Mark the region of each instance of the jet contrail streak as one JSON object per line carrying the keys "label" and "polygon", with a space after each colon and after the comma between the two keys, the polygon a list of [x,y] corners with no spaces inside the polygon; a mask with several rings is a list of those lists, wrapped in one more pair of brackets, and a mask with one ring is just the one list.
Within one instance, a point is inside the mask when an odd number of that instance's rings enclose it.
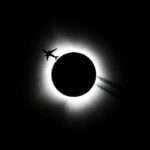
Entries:
{"label": "jet contrail streak", "polygon": [[123,89],[121,88],[124,88],[119,85],[113,82],[102,77],[98,77],[100,76],[97,77],[106,85],[104,86],[103,86],[99,84],[97,84],[98,87],[102,89],[108,93],[109,93],[114,96],[116,97],[120,97]]}
{"label": "jet contrail streak", "polygon": [[114,88],[120,90],[123,88],[118,84],[109,80],[105,79],[106,78],[100,77],[98,76],[99,79],[104,83],[108,85],[112,88]]}
{"label": "jet contrail streak", "polygon": [[120,92],[112,90],[103,86],[99,85],[97,85],[97,86],[111,95],[115,97],[120,97]]}

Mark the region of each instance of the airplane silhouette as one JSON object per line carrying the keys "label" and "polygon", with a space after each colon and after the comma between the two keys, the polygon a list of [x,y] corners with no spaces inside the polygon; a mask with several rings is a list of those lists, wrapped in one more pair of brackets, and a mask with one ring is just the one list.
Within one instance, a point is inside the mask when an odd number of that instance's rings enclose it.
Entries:
{"label": "airplane silhouette", "polygon": [[49,50],[41,49],[45,54],[47,61],[50,55],[51,56],[55,58],[56,60],[58,57],[59,56],[54,56],[52,53],[56,50],[58,49],[56,47],[55,49]]}

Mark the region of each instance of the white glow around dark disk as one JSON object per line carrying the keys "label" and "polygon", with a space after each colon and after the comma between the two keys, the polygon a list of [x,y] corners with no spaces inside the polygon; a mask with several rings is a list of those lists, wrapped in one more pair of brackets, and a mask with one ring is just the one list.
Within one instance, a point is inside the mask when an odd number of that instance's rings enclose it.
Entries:
{"label": "white glow around dark disk", "polygon": [[[99,101],[100,101],[103,95],[101,90],[96,86],[97,80],[96,81],[92,88],[85,94],[81,96],[74,97],[70,97],[63,94],[58,91],[55,87],[52,81],[51,74],[53,66],[56,60],[52,57],[50,57],[48,61],[43,57],[42,63],[41,78],[41,85],[40,89],[42,93],[46,98],[47,96],[48,101],[54,103],[60,103],[65,104],[66,110],[71,111],[69,112],[74,112],[78,113],[94,105]],[[60,57],[65,54],[67,53],[74,52],[78,52],[85,55],[90,58],[94,65],[96,70],[96,75],[105,77],[106,75],[106,73],[103,67],[104,67],[102,61],[102,60],[99,54],[93,47],[88,45],[89,44],[83,44],[65,40],[67,41],[59,41],[55,42],[46,48],[49,49],[57,48],[57,49],[53,54]]]}

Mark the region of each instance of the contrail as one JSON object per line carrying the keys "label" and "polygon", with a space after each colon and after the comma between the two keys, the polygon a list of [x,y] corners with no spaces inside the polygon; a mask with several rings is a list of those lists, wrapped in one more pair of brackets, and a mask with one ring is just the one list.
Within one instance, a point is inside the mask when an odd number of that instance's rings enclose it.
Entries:
{"label": "contrail", "polygon": [[97,84],[98,87],[110,94],[116,97],[120,97],[122,92],[123,92],[123,87],[120,85],[109,80],[102,77],[97,77],[106,85],[103,85]]}
{"label": "contrail", "polygon": [[108,85],[113,88],[117,89],[121,89],[122,87],[118,84],[109,80],[106,79],[102,77],[98,77],[102,82]]}
{"label": "contrail", "polygon": [[109,88],[103,87],[105,86],[99,85],[97,83],[97,86],[111,95],[115,97],[119,97],[118,98],[121,96],[121,92],[119,92],[115,90],[113,90]]}

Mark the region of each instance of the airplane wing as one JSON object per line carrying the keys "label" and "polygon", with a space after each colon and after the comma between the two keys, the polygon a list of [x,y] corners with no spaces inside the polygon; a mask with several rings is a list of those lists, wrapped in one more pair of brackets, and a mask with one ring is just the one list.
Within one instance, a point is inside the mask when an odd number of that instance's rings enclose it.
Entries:
{"label": "airplane wing", "polygon": [[47,54],[46,57],[47,61],[49,57]]}
{"label": "airplane wing", "polygon": [[52,53],[56,50],[58,49],[56,48],[52,50],[49,51]]}
{"label": "airplane wing", "polygon": [[48,52],[44,49],[40,49],[45,53],[46,53]]}

